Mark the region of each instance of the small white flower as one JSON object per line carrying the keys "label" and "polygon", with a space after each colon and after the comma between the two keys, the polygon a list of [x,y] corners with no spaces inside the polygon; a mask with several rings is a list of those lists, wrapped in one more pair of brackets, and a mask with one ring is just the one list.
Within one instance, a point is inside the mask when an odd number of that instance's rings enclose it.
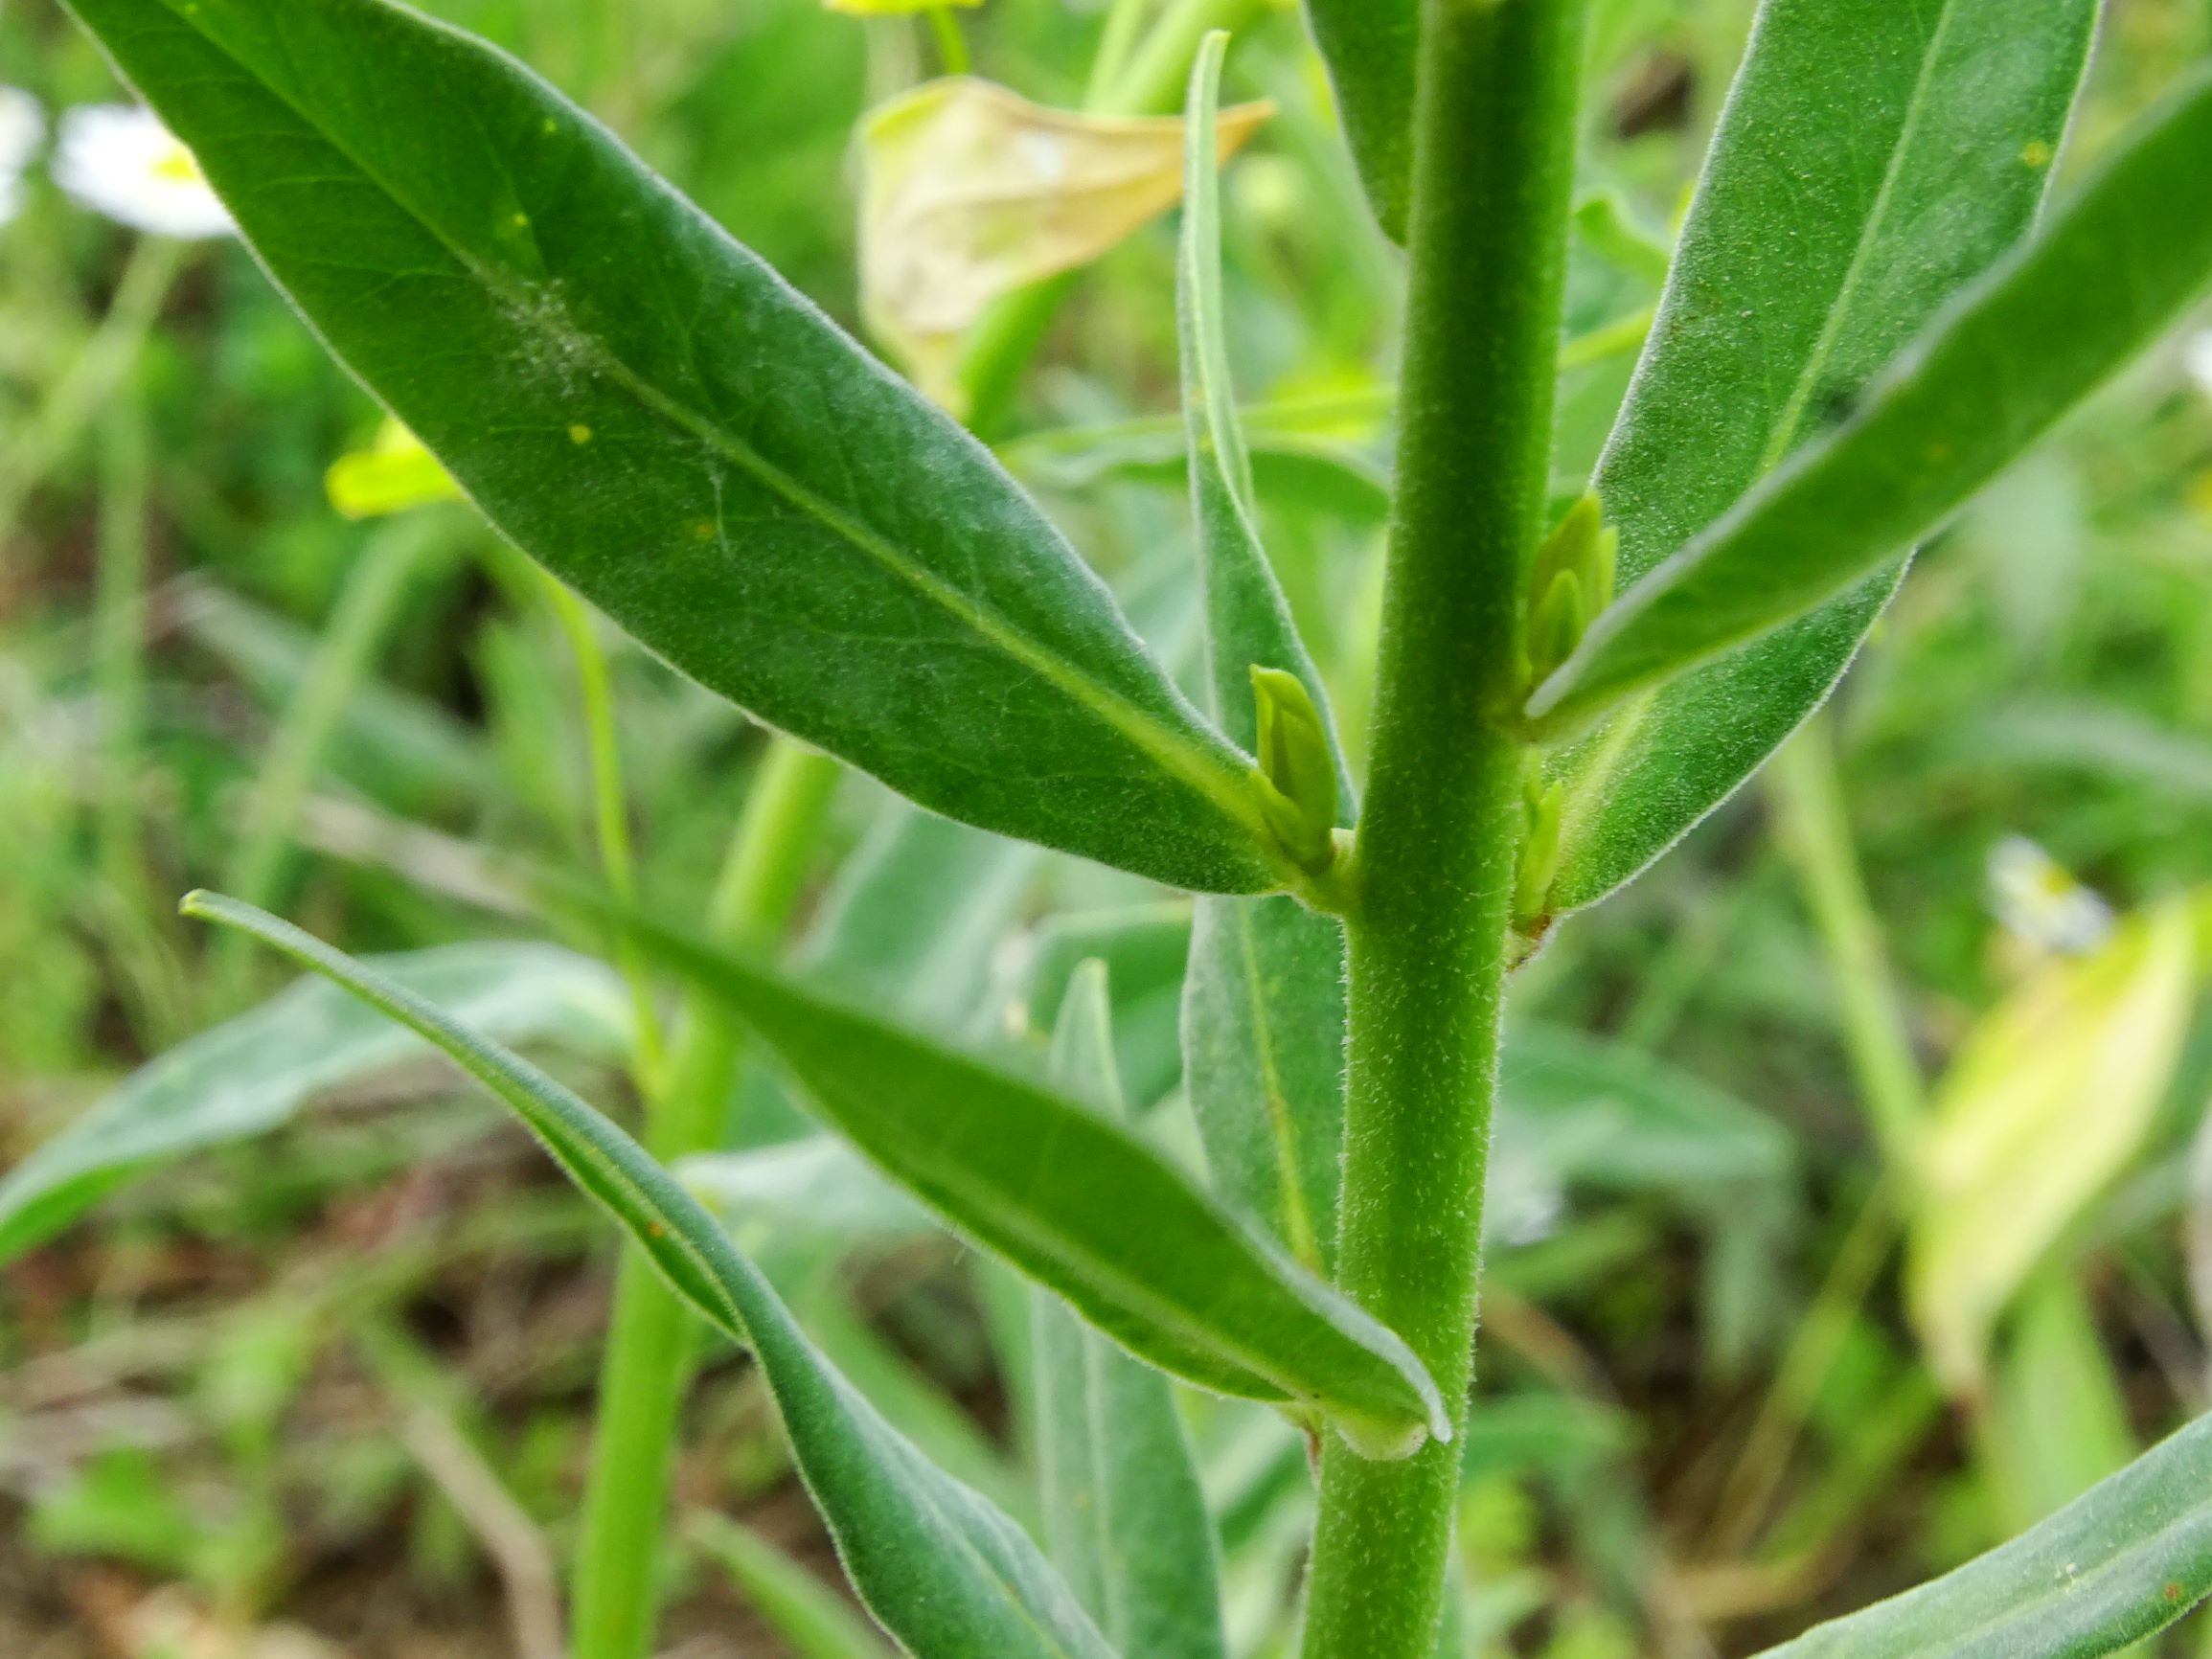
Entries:
{"label": "small white flower", "polygon": [[148,233],[181,239],[201,239],[230,234],[235,228],[230,216],[210,187],[192,153],[148,109],[125,105],[84,105],[66,111],[60,122],[54,170],[55,181],[78,201],[122,223]]}
{"label": "small white flower", "polygon": [[14,87],[0,86],[0,225],[9,221],[21,210],[21,175],[44,136],[44,116],[36,101],[27,93]]}
{"label": "small white flower", "polygon": [[2205,329],[2189,335],[2182,348],[2182,364],[2185,374],[2202,395],[2212,398],[2212,329]]}
{"label": "small white flower", "polygon": [[2034,951],[2082,955],[2099,945],[2114,927],[2113,911],[2102,897],[2079,881],[2032,840],[2015,834],[1998,843],[1990,852],[1988,874],[1993,908],[2005,929]]}

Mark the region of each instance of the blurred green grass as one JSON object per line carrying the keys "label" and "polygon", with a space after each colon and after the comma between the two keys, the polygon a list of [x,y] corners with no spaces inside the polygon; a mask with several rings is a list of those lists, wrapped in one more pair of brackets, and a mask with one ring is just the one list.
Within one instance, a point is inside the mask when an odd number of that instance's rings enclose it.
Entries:
{"label": "blurred green grass", "polygon": [[[38,164],[0,241],[0,1166],[10,1167],[140,1063],[279,989],[265,961],[218,973],[172,897],[223,876],[301,688],[334,672],[338,714],[287,812],[268,898],[350,951],[405,951],[531,929],[496,906],[499,856],[589,864],[589,806],[570,657],[533,575],[455,507],[410,521],[421,544],[346,674],[327,652],[353,578],[396,534],[331,511],[322,473],[378,420],[233,243],[188,249],[142,347],[75,429],[55,412],[133,264],[133,235],[63,198]],[[1804,1202],[1687,1202],[1653,1140],[1604,1179],[1557,1152],[1523,1165],[1522,1234],[1499,1240],[1482,1386],[1502,1427],[1472,1450],[1462,1526],[1468,1651],[1577,1656],[1743,1650],[1973,1553],[2206,1402],[2190,1145],[2212,1086],[2212,1021],[2197,1018],[2141,1150],[2068,1233],[2003,1342],[1992,1404],[1951,1411],[1920,1358],[1886,1256],[1863,1295],[1818,1300],[1879,1174],[1828,944],[1763,789],[1752,788],[1520,974],[1516,1018],[1602,1038],[1611,1058],[1748,1102],[1788,1135]],[[0,1277],[0,1651],[128,1652],[132,1618],[157,1585],[249,1624],[307,1624],[357,1655],[503,1651],[502,1591],[438,1461],[392,1438],[402,1404],[455,1426],[559,1552],[573,1507],[606,1278],[604,1243],[484,1108],[420,1067],[361,1083],[264,1145],[210,1152],[136,1185]],[[2212,881],[2212,395],[2168,352],[2110,388],[1930,548],[1826,718],[1857,860],[1911,1046],[1929,1078],[2022,969],[1988,898],[1992,848],[2024,834],[2126,914]],[[838,318],[855,325],[851,133],[864,109],[934,70],[924,30],[826,13],[814,0],[451,0],[434,9],[545,69]],[[1350,717],[1362,708],[1379,526],[1356,472],[1388,467],[1388,435],[1356,413],[1391,375],[1398,259],[1366,223],[1293,16],[1239,42],[1232,86],[1281,110],[1228,179],[1229,314],[1240,382],[1254,402],[1333,409],[1261,470],[1270,546]],[[1177,469],[1126,428],[1174,410],[1173,244],[1158,225],[1089,269],[1026,380],[1008,449],[1170,657],[1190,655],[1189,527]],[[993,1355],[995,1290],[947,1243],[903,1239],[802,1266],[841,1358],[944,1455],[1012,1483],[1021,1378]],[[1586,174],[1654,229],[1675,215],[1749,18],[1746,0],[1607,0],[1597,34]],[[673,911],[700,903],[761,745],[742,718],[608,637],[647,897]],[[1247,1652],[1278,1652],[1301,1515],[1299,1457],[1233,1411],[1197,1404]],[[1086,920],[1157,897],[1127,878],[1046,859],[1009,874],[972,945],[961,1024],[1028,1008]],[[825,1565],[743,1365],[724,1357],[695,1399],[682,1488]],[[2070,170],[2212,39],[2203,0],[2122,0],[2110,10]],[[979,71],[1048,102],[1078,98],[1098,13],[1060,0],[998,0],[966,18]],[[49,0],[0,11],[0,79],[57,111],[119,96],[96,54]],[[814,937],[832,937],[895,809],[850,785],[814,864]],[[1567,372],[1557,468],[1563,492],[1587,472],[1633,358],[1618,353]],[[1836,1346],[1776,1467],[1755,1431],[1791,1340],[1828,1305]],[[774,1652],[700,1557],[685,1554],[671,1593],[700,1654]],[[1172,1008],[1129,932],[1125,1069],[1173,1094]],[[1569,335],[1599,331],[1651,301],[1651,279],[1585,243],[1572,273]],[[768,1079],[749,1079],[746,1137],[767,1142],[797,1125]],[[398,1405],[378,1330],[421,1352],[432,1379]],[[112,589],[134,545],[147,560],[143,616]],[[604,1100],[620,1079],[571,1058]]]}

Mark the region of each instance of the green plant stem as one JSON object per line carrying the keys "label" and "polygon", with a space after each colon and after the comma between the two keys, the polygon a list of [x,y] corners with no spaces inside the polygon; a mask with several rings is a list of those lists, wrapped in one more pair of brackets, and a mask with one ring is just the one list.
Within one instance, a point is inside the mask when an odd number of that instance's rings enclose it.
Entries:
{"label": "green plant stem", "polygon": [[[1358,830],[1349,938],[1348,1104],[1339,1272],[1342,1287],[1414,1347],[1463,1422],[1472,1360],[1482,1203],[1527,755],[1516,733],[1524,574],[1543,527],[1584,16],[1583,0],[1429,0],[1424,14],[1410,243],[1411,269],[1399,487],[1389,557],[1368,797]],[[1307,1659],[1428,1659],[1433,1651],[1457,1486],[1459,1446],[1433,1443],[1403,1462],[1368,1462],[1333,1438],[1324,1458],[1304,1651]]]}
{"label": "green plant stem", "polygon": [[135,376],[124,375],[109,402],[102,428],[98,557],[92,627],[104,744],[97,839],[103,875],[125,902],[143,905],[148,897],[141,852],[138,801],[146,694],[144,666],[147,617],[148,474],[149,468],[146,414]]}
{"label": "green plant stem", "polygon": [[[583,1508],[573,1616],[574,1659],[642,1659],[650,1647],[676,1418],[696,1357],[697,1318],[667,1288],[641,1252],[623,1253],[600,1392],[598,1424]],[[713,937],[734,945],[766,948],[779,937],[798,898],[838,774],[835,761],[779,738],[764,757],[712,899],[707,924]],[[719,1147],[738,1070],[739,1034],[719,1012],[696,998],[685,999],[663,1090],[652,1104],[645,1142],[663,1163]]]}
{"label": "green plant stem", "polygon": [[970,57],[961,24],[947,5],[933,5],[926,10],[926,16],[938,53],[942,71],[946,76],[964,76],[970,73]]}
{"label": "green plant stem", "polygon": [[[627,905],[636,902],[636,882],[612,687],[605,655],[598,642],[590,612],[582,601],[550,572],[537,572],[569,645],[577,674],[587,737],[595,836],[603,872],[610,891]],[[649,1100],[657,1093],[663,1078],[664,1047],[650,977],[627,943],[617,943],[617,957],[630,993],[636,1034],[633,1071],[642,1092]]]}
{"label": "green plant stem", "polygon": [[1895,1173],[1909,1181],[1915,1170],[1926,1112],[1925,1086],[1888,964],[1881,926],[1867,897],[1851,835],[1826,718],[1817,716],[1778,754],[1767,774],[1781,845],[1799,875],[1805,897],[1827,952],[1841,1010],[1845,1045],[1857,1084],[1887,1163]]}
{"label": "green plant stem", "polygon": [[[1130,53],[1113,75],[1095,74],[1083,102],[1086,114],[1135,115],[1169,112],[1178,107],[1199,42],[1212,31],[1245,29],[1266,13],[1268,0],[1175,0]],[[985,312],[962,358],[960,376],[967,424],[987,441],[1002,430],[1018,380],[1082,273],[1067,271],[1007,296]],[[1115,44],[1111,33],[1102,35],[1102,49]]]}
{"label": "green plant stem", "polygon": [[[351,701],[372,671],[418,572],[446,533],[438,516],[416,515],[384,526],[367,542],[344,582],[308,671],[274,731],[246,801],[235,852],[222,874],[224,890],[264,909],[279,898],[300,813]],[[252,940],[227,931],[217,945],[216,980],[231,1002],[239,999],[251,958]]]}
{"label": "green plant stem", "polygon": [[1084,108],[1101,108],[1109,98],[1139,38],[1139,32],[1152,8],[1152,0],[1113,0],[1100,30],[1083,98]]}
{"label": "green plant stem", "polygon": [[150,236],[138,241],[120,280],[108,310],[71,366],[54,385],[33,417],[28,431],[0,464],[0,542],[9,536],[25,498],[68,452],[134,363],[166,301],[188,250],[185,243]]}

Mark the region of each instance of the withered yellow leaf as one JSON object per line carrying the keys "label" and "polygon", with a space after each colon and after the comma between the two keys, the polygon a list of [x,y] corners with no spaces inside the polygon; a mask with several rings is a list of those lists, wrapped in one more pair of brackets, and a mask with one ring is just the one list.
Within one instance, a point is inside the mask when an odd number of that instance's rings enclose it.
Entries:
{"label": "withered yellow leaf", "polygon": [[2181,1056],[2198,969],[2195,905],[2178,899],[2128,919],[2092,956],[2053,961],[2023,983],[1968,1034],[1937,1094],[1920,1161],[1905,1275],[1908,1307],[1938,1377],[1955,1392],[1971,1394],[1982,1385],[1990,1332],[2013,1298],[2054,1242],[2140,1150]]}
{"label": "withered yellow leaf", "polygon": [[[1181,193],[1183,123],[1177,118],[1107,118],[1045,108],[988,80],[959,76],[929,82],[874,110],[861,125],[861,303],[870,326],[931,397],[953,402],[952,371],[965,333],[994,300],[1034,282],[1087,263],[1177,202]],[[1220,158],[1235,153],[1271,110],[1260,102],[1223,110],[1218,130]]]}

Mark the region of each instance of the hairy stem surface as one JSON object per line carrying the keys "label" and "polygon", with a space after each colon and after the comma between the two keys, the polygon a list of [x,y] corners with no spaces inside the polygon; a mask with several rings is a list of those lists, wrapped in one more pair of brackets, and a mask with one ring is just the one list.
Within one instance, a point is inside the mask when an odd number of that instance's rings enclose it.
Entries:
{"label": "hairy stem surface", "polygon": [[[1483,1193],[1526,753],[1516,734],[1524,571],[1543,528],[1584,0],[1429,0],[1425,11],[1410,242],[1412,267],[1400,459],[1367,801],[1359,829],[1350,941],[1349,1093],[1339,1268],[1343,1288],[1413,1345],[1463,1419],[1471,1368]],[[1433,1653],[1460,1462],[1457,1444],[1432,1444],[1405,1462],[1368,1462],[1334,1438],[1326,1448],[1305,1647],[1306,1659],[1428,1659]]]}

